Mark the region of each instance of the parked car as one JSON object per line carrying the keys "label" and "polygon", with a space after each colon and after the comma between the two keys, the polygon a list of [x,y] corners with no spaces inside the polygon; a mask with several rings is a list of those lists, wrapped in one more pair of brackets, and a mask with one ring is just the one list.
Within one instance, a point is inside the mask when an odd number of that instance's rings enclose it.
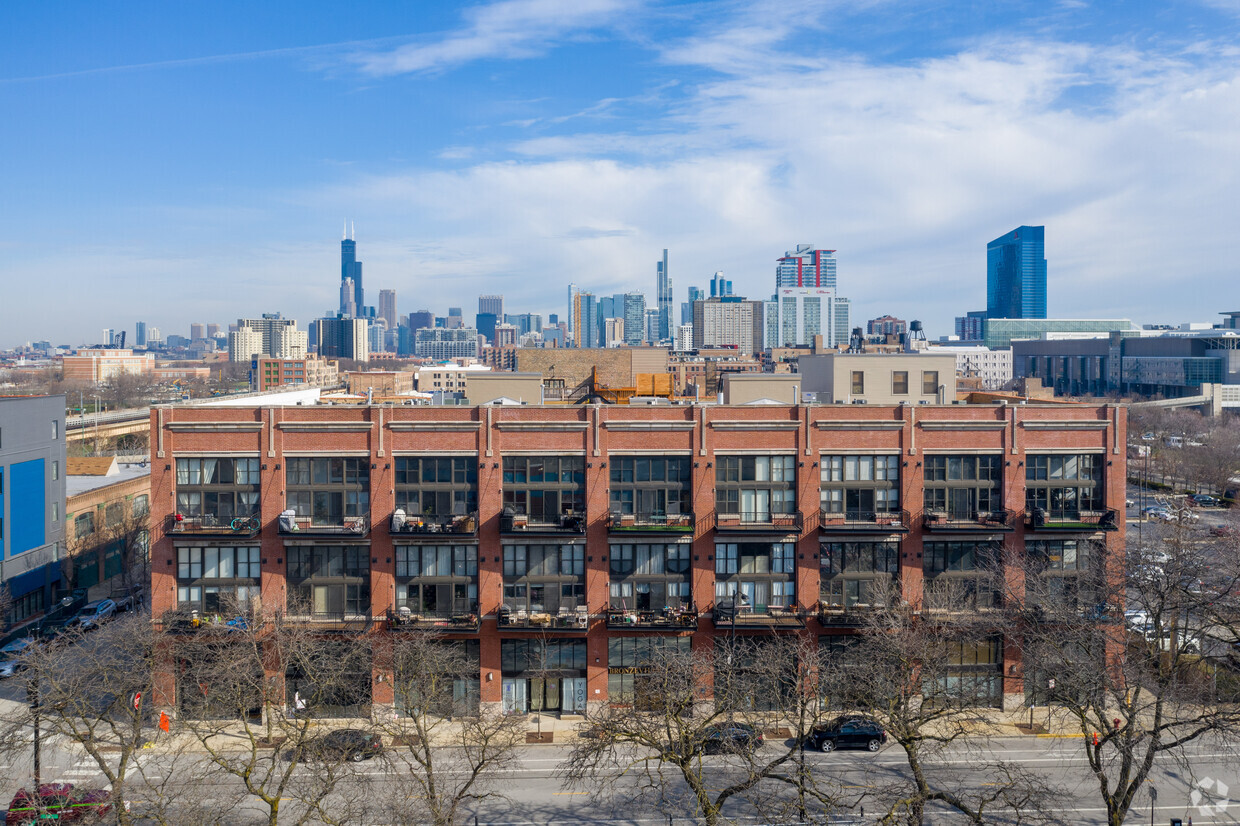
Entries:
{"label": "parked car", "polygon": [[37,643],[32,637],[23,637],[11,641],[0,648],[0,678],[10,678],[26,668],[26,655],[30,653]]}
{"label": "parked car", "polygon": [[748,724],[740,723],[719,723],[706,728],[703,739],[703,752],[709,754],[725,753],[734,754],[749,754],[763,745],[764,741],[762,734]]}
{"label": "parked car", "polygon": [[[45,821],[66,822],[99,823],[112,811],[111,792],[103,789],[86,789],[77,787],[70,783],[54,783],[39,786],[33,793],[26,789],[19,790],[11,801],[5,819],[5,824],[41,822]],[[129,811],[129,803],[125,802],[125,810]]]}
{"label": "parked car", "polygon": [[117,610],[116,602],[108,598],[91,602],[82,607],[71,624],[84,630],[92,630],[114,616]]}
{"label": "parked car", "polygon": [[1228,525],[1220,525],[1210,528],[1210,534],[1215,537],[1225,538],[1235,536],[1237,532],[1234,528]]}
{"label": "parked car", "polygon": [[337,729],[310,740],[300,749],[300,759],[327,760],[342,758],[357,762],[381,755],[384,751],[380,735],[358,729]]}
{"label": "parked car", "polygon": [[1219,499],[1213,496],[1205,494],[1195,494],[1189,498],[1192,503],[1200,507],[1218,507],[1222,504]]}
{"label": "parked car", "polygon": [[880,723],[872,719],[861,717],[841,717],[813,728],[807,738],[807,745],[828,753],[838,748],[856,748],[877,752],[886,741],[887,736]]}
{"label": "parked car", "polygon": [[1171,511],[1167,508],[1163,506],[1151,506],[1143,509],[1141,513],[1147,519],[1157,519],[1163,521],[1170,521],[1175,518]]}

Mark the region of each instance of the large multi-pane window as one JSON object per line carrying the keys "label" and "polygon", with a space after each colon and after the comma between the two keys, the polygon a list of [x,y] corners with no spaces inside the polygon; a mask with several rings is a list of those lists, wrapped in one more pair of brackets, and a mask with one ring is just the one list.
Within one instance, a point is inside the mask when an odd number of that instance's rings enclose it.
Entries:
{"label": "large multi-pane window", "polygon": [[1026,508],[1031,511],[1040,510],[1052,518],[1074,518],[1083,512],[1103,510],[1102,456],[1093,454],[1063,455],[1045,455],[1029,454],[1026,458]]}
{"label": "large multi-pane window", "polygon": [[632,514],[642,517],[676,515],[691,512],[691,461],[689,457],[667,456],[621,456],[610,459],[610,512],[622,514]]}
{"label": "large multi-pane window", "polygon": [[1092,577],[1095,571],[1091,557],[1095,546],[1091,543],[1074,539],[1028,541],[1027,554],[1031,564],[1031,572],[1038,576],[1026,576],[1026,591],[1028,600],[1042,602],[1059,607],[1072,608],[1092,602],[1092,587],[1096,584]]}
{"label": "large multi-pane window", "polygon": [[929,678],[923,686],[923,691],[930,702],[983,706],[998,705],[1002,699],[1002,649],[998,638],[979,641],[965,641],[948,643],[947,662],[942,674]]}
{"label": "large multi-pane window", "polygon": [[347,519],[366,517],[369,512],[370,458],[315,457],[311,458],[291,458],[286,460],[287,507],[295,511],[298,518],[309,518],[313,525],[343,525]]}
{"label": "large multi-pane window", "polygon": [[898,572],[899,563],[898,542],[821,542],[820,598],[825,608],[844,608],[885,604],[894,578]]}
{"label": "large multi-pane window", "polygon": [[950,610],[994,607],[997,603],[996,578],[999,549],[994,542],[925,542],[923,546],[923,566],[927,604],[932,608]]}
{"label": "large multi-pane window", "polygon": [[579,456],[508,456],[503,459],[503,506],[513,514],[526,515],[532,523],[559,523],[563,517],[585,513],[584,459]]}
{"label": "large multi-pane window", "polygon": [[585,640],[533,640],[501,640],[501,707],[504,713],[522,713],[529,710],[561,711],[584,713],[586,700],[586,670],[587,649]]}
{"label": "large multi-pane window", "polygon": [[291,613],[335,617],[368,615],[370,608],[370,559],[368,546],[305,546],[286,547],[289,588],[289,609]]}
{"label": "large multi-pane window", "polygon": [[557,614],[562,610],[575,611],[578,605],[585,606],[585,546],[581,544],[507,544],[503,546],[504,606],[514,612]]}
{"label": "large multi-pane window", "polygon": [[235,518],[253,516],[258,514],[260,483],[260,467],[258,458],[220,458],[177,458],[176,465],[177,513],[184,517],[227,523]]}
{"label": "large multi-pane window", "polygon": [[748,543],[715,543],[716,600],[737,599],[740,613],[767,613],[773,608],[795,606],[795,543],[781,542],[752,542]]}
{"label": "large multi-pane window", "polygon": [[452,517],[468,515],[477,511],[477,462],[471,457],[425,457],[395,457],[395,487],[396,507],[404,510],[410,517],[419,516],[435,521],[444,521]]}
{"label": "large multi-pane window", "polygon": [[821,459],[821,506],[824,513],[844,515],[846,519],[869,520],[880,514],[898,511],[900,503],[899,480],[900,457],[896,455],[826,455]]}
{"label": "large multi-pane window", "polygon": [[435,617],[445,617],[477,613],[478,583],[478,554],[476,545],[397,545],[395,551],[396,609],[406,608],[413,614]]}
{"label": "large multi-pane window", "polygon": [[1001,481],[1002,456],[998,455],[930,455],[925,457],[924,486],[924,507],[927,512],[946,514],[950,519],[967,520],[1002,508]]}
{"label": "large multi-pane window", "polygon": [[178,607],[208,613],[244,610],[250,601],[258,597],[261,577],[260,550],[258,546],[208,547],[177,547],[177,569]]}
{"label": "large multi-pane window", "polygon": [[[424,643],[409,645],[396,644],[392,653],[394,701],[396,715],[407,718],[423,710],[441,716],[473,716],[478,714],[480,707],[480,645],[478,640],[436,640],[428,644],[437,652],[428,657]],[[423,672],[429,665],[442,669],[429,681]],[[422,692],[431,687],[439,690],[438,696],[424,697]]]}
{"label": "large multi-pane window", "polygon": [[687,656],[690,651],[690,638],[686,636],[667,636],[660,635],[643,637],[613,637],[608,640],[608,701],[613,704],[634,705],[640,709],[654,708],[663,698],[654,695],[660,689],[643,676],[649,672],[652,663],[670,656]]}
{"label": "large multi-pane window", "polygon": [[768,456],[716,456],[716,509],[718,514],[737,515],[744,521],[770,522],[772,514],[794,513],[796,505],[795,484],[795,457],[791,455],[772,455]]}
{"label": "large multi-pane window", "polygon": [[687,543],[651,544],[628,544],[610,545],[610,608],[616,610],[646,612],[665,612],[683,609],[691,605],[689,572],[691,545]]}

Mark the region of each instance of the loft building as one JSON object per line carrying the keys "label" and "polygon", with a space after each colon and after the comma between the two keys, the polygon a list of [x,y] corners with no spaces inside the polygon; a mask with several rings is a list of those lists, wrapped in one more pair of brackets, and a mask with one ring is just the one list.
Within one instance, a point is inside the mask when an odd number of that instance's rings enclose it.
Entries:
{"label": "loft building", "polygon": [[[323,633],[368,631],[376,657],[357,672],[338,717],[397,713],[380,641],[386,636],[432,633],[476,657],[478,673],[459,686],[461,697],[508,712],[581,713],[603,703],[630,703],[642,653],[659,644],[705,650],[720,636],[799,636],[829,649],[846,644],[879,594],[892,585],[918,610],[935,610],[937,594],[954,595],[980,610],[997,604],[986,557],[1073,559],[1073,567],[1049,565],[1046,575],[1066,579],[1124,555],[1126,409],[1116,405],[791,405],[756,405],[391,407],[156,407],[151,412],[152,611],[169,628],[180,612],[215,613],[230,607],[283,614]],[[973,704],[1019,710],[1026,702],[1020,644],[997,628],[991,640],[962,656],[948,682]],[[246,503],[258,517],[232,528],[226,519],[178,519],[182,502]],[[174,654],[157,679],[156,705],[174,711],[193,702],[198,685],[179,686]],[[267,677],[293,697],[296,667],[271,657]],[[530,665],[543,653],[559,665],[553,676]],[[201,471],[209,463],[215,475],[210,485]]]}

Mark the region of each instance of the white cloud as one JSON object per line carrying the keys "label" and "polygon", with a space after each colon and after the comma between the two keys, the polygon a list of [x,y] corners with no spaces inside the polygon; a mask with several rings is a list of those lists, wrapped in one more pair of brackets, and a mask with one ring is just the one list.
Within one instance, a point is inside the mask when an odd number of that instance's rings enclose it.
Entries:
{"label": "white cloud", "polygon": [[575,32],[609,24],[638,4],[630,0],[505,0],[472,8],[465,13],[467,26],[432,42],[405,45],[390,51],[359,53],[352,58],[363,72],[377,76],[444,69],[483,58],[530,58],[543,54],[555,40]]}

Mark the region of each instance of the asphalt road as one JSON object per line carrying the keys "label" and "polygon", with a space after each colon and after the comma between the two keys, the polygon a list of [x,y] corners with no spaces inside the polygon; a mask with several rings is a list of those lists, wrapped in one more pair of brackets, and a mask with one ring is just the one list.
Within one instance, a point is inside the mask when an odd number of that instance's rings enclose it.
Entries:
{"label": "asphalt road", "polygon": [[[495,788],[504,796],[479,802],[468,810],[481,826],[568,826],[572,824],[605,824],[612,826],[686,826],[693,823],[682,783],[672,775],[663,801],[640,795],[636,779],[620,779],[606,788],[565,788],[558,775],[569,749],[559,746],[533,746],[521,749],[517,765],[498,780]],[[958,792],[978,794],[994,788],[996,760],[1019,766],[1054,787],[1053,808],[1069,823],[1100,824],[1105,822],[1095,779],[1089,772],[1076,738],[1000,738],[957,745],[933,761],[930,777]],[[1159,759],[1148,787],[1158,790],[1152,822],[1167,825],[1173,817],[1195,826],[1240,823],[1240,744],[1201,743],[1190,748],[1185,766],[1167,756]],[[231,816],[239,824],[249,822],[241,813],[257,814],[262,810],[246,800],[236,779],[202,774],[206,761],[199,755],[175,757],[151,751],[138,758],[146,776],[215,810],[237,807]],[[902,752],[891,744],[875,755],[865,752],[807,753],[807,763],[818,782],[833,784],[839,794],[861,799],[909,776]],[[351,767],[337,797],[351,800],[329,802],[329,809],[366,805],[371,811],[349,822],[373,826],[394,821],[383,816],[385,802],[414,797],[414,786],[386,761],[374,760]],[[107,785],[94,762],[78,750],[53,742],[44,751],[44,782],[66,780],[85,786]],[[29,760],[13,754],[0,767],[6,801],[30,771]],[[705,760],[712,786],[721,787],[735,769],[734,757],[710,757]],[[743,799],[736,799],[726,810],[738,825],[770,822]],[[1127,822],[1137,824],[1151,822],[1150,796],[1142,791]],[[929,824],[960,823],[962,818],[941,810],[931,810]],[[1015,822],[1014,812],[995,810],[988,822]],[[298,780],[307,780],[319,769],[309,764],[295,770]],[[878,806],[870,799],[868,820],[853,812],[854,822],[872,822]],[[761,754],[774,758],[781,746],[768,743]],[[786,794],[773,786],[765,794]]]}

